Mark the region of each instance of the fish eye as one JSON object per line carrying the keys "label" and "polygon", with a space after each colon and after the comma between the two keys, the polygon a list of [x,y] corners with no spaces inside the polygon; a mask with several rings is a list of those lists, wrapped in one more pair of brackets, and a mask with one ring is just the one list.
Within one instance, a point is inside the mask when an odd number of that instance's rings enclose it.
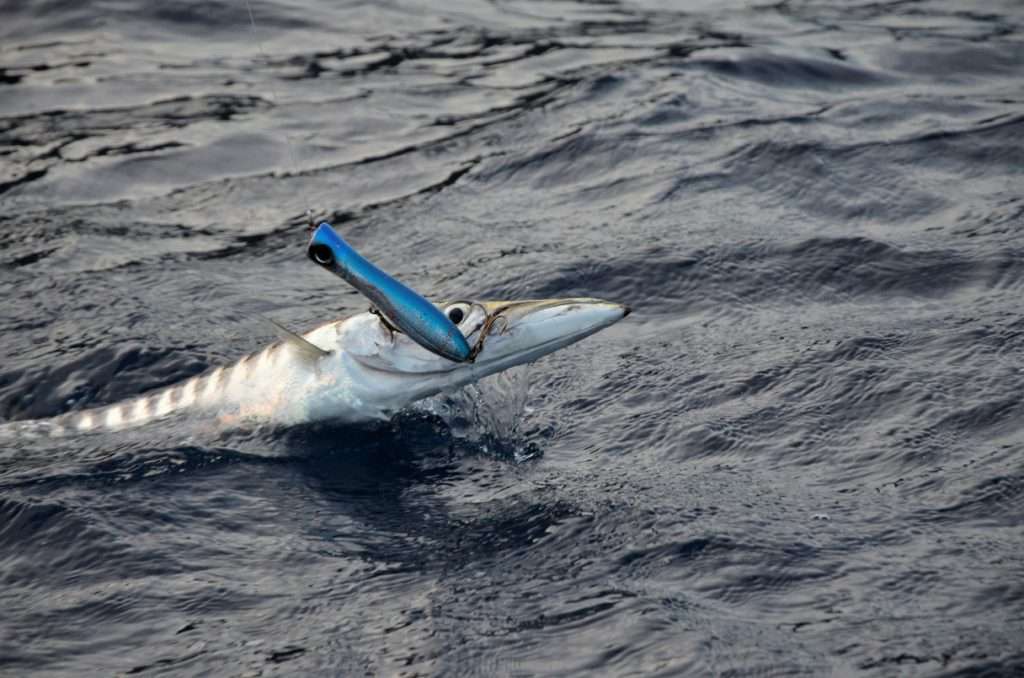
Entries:
{"label": "fish eye", "polygon": [[465,304],[456,304],[447,309],[446,314],[451,321],[456,325],[460,324],[465,318],[467,314],[465,309],[467,308]]}
{"label": "fish eye", "polygon": [[309,247],[308,253],[311,259],[322,266],[326,266],[332,264],[334,259],[332,251],[328,246],[321,244],[314,244]]}

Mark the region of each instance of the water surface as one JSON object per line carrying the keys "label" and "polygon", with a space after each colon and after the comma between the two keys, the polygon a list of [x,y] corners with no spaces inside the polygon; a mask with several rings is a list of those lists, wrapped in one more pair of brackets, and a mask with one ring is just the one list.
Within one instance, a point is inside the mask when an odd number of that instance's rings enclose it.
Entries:
{"label": "water surface", "polygon": [[1024,49],[1019,2],[655,2],[349,2],[252,0],[255,34],[244,2],[101,3],[9,2],[0,12],[0,337],[0,414],[6,421],[44,417],[128,398],[246,354],[273,339],[252,316],[264,314],[299,329],[364,309],[367,302],[304,259],[306,208],[314,210],[381,266],[433,298],[603,297],[634,306],[628,320],[514,375],[374,428],[223,433],[207,422],[172,422],[121,435],[3,442],[0,457],[0,670],[9,675],[813,675],[1013,675],[1024,671],[1024,318]]}

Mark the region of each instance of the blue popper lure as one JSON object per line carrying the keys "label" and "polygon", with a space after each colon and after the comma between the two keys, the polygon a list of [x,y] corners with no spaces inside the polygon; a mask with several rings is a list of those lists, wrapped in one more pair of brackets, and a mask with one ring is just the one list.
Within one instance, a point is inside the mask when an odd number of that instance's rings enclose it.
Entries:
{"label": "blue popper lure", "polygon": [[347,281],[373,303],[376,308],[390,323],[426,349],[455,362],[472,361],[473,351],[457,326],[436,306],[380,269],[363,257],[333,230],[329,223],[320,224],[314,232],[307,249],[308,256],[316,263]]}

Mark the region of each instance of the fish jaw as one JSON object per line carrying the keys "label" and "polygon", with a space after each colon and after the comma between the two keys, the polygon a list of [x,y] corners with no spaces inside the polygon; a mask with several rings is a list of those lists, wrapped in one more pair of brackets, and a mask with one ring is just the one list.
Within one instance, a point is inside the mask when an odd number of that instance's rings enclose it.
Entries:
{"label": "fish jaw", "polygon": [[[362,334],[357,341],[363,345],[347,352],[346,381],[361,404],[364,413],[375,419],[385,419],[418,400],[444,392],[449,392],[515,366],[532,362],[577,342],[616,323],[631,312],[628,306],[598,299],[574,298],[507,302],[469,302],[479,308],[483,321],[475,325],[471,317],[464,324],[468,339],[480,347],[473,363],[455,363],[433,355],[418,346],[404,344],[401,337],[368,339],[370,335]],[[378,351],[367,351],[367,343],[375,344]]]}
{"label": "fish jaw", "polygon": [[566,299],[532,300],[503,304],[499,302],[485,302],[484,307],[498,319],[492,324],[490,333],[483,338],[483,346],[477,358],[477,368],[484,376],[518,365],[531,362],[579,341],[618,322],[632,311],[627,305],[591,298],[571,298]]}

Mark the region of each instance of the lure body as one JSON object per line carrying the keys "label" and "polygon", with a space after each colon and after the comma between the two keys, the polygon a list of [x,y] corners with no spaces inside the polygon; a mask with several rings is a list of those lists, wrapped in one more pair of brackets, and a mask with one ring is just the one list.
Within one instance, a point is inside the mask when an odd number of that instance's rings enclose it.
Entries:
{"label": "lure body", "polygon": [[414,291],[380,269],[363,257],[334,231],[330,224],[324,222],[319,225],[312,237],[307,251],[310,258],[316,263],[347,281],[372,302],[377,309],[389,322],[427,350],[455,362],[471,362],[474,354],[467,340],[452,321],[441,310]]}

